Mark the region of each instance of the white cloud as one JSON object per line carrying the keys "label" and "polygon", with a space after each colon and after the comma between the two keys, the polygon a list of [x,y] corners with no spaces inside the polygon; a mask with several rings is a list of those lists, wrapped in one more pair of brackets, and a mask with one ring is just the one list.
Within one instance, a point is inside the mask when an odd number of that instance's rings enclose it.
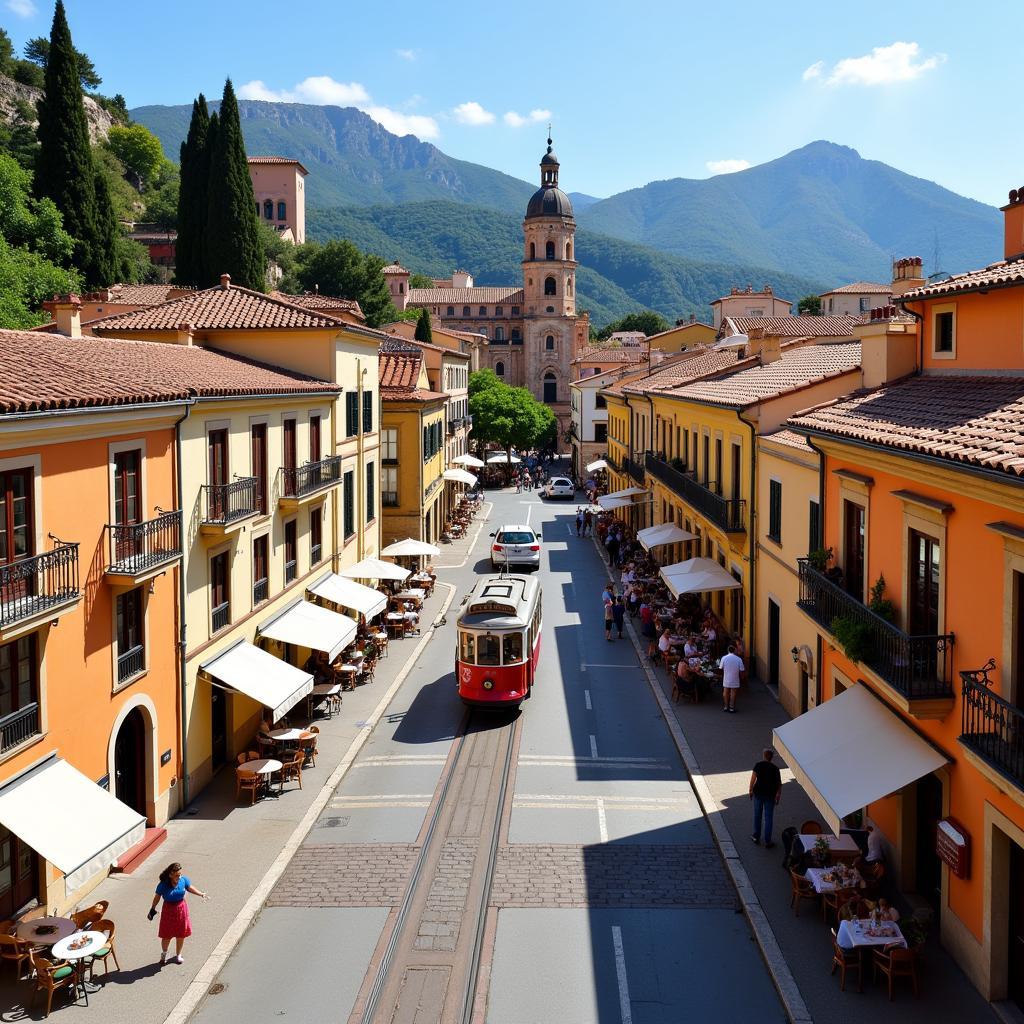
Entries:
{"label": "white cloud", "polygon": [[480,126],[492,123],[495,119],[495,115],[481,106],[477,101],[467,101],[455,107],[453,113],[457,121],[463,124],[473,126]]}
{"label": "white cloud", "polygon": [[541,123],[550,120],[552,115],[550,110],[544,109],[535,109],[530,111],[527,115],[522,115],[514,111],[508,111],[503,116],[504,122],[511,127],[516,128],[522,127],[528,124]]}
{"label": "white cloud", "polygon": [[407,61],[414,61],[417,55],[416,51],[412,49],[397,49],[395,52],[397,56]]}
{"label": "white cloud", "polygon": [[6,8],[19,17],[25,18],[29,18],[37,13],[37,9],[32,0],[6,0]]}
{"label": "white cloud", "polygon": [[[940,66],[946,59],[946,55],[939,53],[926,57],[922,56],[919,44],[915,42],[895,42],[888,46],[873,48],[869,54],[841,59],[833,66],[824,83],[830,86],[852,85],[865,86],[879,86],[911,81]],[[825,71],[825,62],[819,61],[805,70],[803,80],[820,79]]]}
{"label": "white cloud", "polygon": [[276,102],[300,102],[318,105],[355,106],[382,125],[387,130],[398,135],[413,134],[423,139],[435,139],[441,134],[435,118],[423,115],[410,115],[372,102],[370,95],[362,84],[355,82],[346,83],[337,81],[329,76],[311,76],[298,83],[291,89],[274,90],[259,79],[245,83],[238,88],[237,93],[240,98]]}
{"label": "white cloud", "polygon": [[725,159],[721,160],[706,161],[706,168],[714,174],[727,174],[748,169],[751,165],[749,161],[742,159]]}

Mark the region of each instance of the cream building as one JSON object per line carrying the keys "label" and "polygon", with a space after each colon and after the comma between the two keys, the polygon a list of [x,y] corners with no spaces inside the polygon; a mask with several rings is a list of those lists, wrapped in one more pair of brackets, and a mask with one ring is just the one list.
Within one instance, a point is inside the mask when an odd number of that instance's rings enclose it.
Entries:
{"label": "cream building", "polygon": [[754,291],[749,284],[746,289],[732,288],[729,295],[722,297],[711,302],[714,329],[719,329],[726,318],[739,316],[750,317],[777,317],[788,316],[791,312],[793,305],[791,301],[775,295],[771,286],[766,285],[759,291]]}

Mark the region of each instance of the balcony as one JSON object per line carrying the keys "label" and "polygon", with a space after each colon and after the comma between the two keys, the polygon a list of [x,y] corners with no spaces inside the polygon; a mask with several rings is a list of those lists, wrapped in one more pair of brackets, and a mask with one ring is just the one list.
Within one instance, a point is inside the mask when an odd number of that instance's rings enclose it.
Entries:
{"label": "balcony", "polygon": [[291,509],[341,482],[341,456],[333,456],[314,462],[309,462],[297,468],[282,467],[279,471],[279,500],[282,508]]}
{"label": "balcony", "polygon": [[0,754],[4,754],[16,747],[40,732],[40,712],[38,703],[32,703],[0,719]]}
{"label": "balcony", "polygon": [[227,627],[230,623],[230,602],[224,602],[212,608],[211,617],[211,633],[214,634]]}
{"label": "balcony", "polygon": [[79,543],[65,543],[51,537],[54,541],[54,548],[41,554],[12,562],[0,567],[0,641],[6,641],[35,627],[45,620],[53,621],[76,605],[82,596],[79,580]]}
{"label": "balcony", "polygon": [[1019,790],[1024,791],[1024,711],[992,692],[988,673],[996,667],[994,661],[990,661],[982,669],[960,672],[962,692],[962,731],[958,741],[967,748],[969,759],[989,777],[993,772],[1000,778],[992,780],[999,786],[1000,780],[1008,780]]}
{"label": "balcony", "polygon": [[142,673],[145,667],[145,654],[143,645],[136,645],[124,653],[118,655],[117,664],[117,680],[119,684],[124,682]]}
{"label": "balcony", "polygon": [[181,528],[182,516],[180,511],[162,512],[154,519],[138,524],[109,524],[105,527],[108,538],[109,563],[105,574],[108,582],[117,585],[136,585],[157,574],[182,556]]}
{"label": "balcony", "polygon": [[638,484],[643,485],[645,482],[645,470],[643,464],[631,458],[624,458],[622,467],[629,476],[632,479]]}
{"label": "balcony", "polygon": [[841,620],[846,655],[870,670],[889,688],[896,704],[919,717],[943,717],[952,705],[952,649],[955,638],[953,634],[935,635],[909,635],[876,613],[812,566],[807,559],[799,559],[800,595],[797,606],[835,638],[837,625]]}
{"label": "balcony", "polygon": [[254,477],[245,477],[223,484],[211,484],[203,485],[203,508],[200,528],[202,533],[217,536],[221,536],[239,528],[244,521],[257,515],[262,512],[258,498],[258,479]]}
{"label": "balcony", "polygon": [[648,453],[645,462],[647,472],[663,483],[706,519],[727,533],[741,533],[745,531],[745,499],[728,499],[717,493],[713,487],[698,483],[695,473],[675,468],[666,461]]}

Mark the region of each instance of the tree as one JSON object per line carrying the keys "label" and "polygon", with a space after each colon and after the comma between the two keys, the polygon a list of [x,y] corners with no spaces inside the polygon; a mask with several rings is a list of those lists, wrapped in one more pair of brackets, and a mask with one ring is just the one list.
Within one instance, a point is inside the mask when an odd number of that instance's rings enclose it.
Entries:
{"label": "tree", "polygon": [[597,337],[601,340],[607,340],[613,333],[624,332],[643,332],[647,337],[667,330],[671,327],[666,320],[659,314],[649,309],[637,312],[631,313],[620,319],[608,324],[598,332]]}
{"label": "tree", "polygon": [[351,242],[343,239],[330,241],[324,244],[308,243],[299,247],[296,253],[295,277],[302,291],[316,291],[358,301],[369,326],[376,326],[394,321],[398,316],[382,271],[385,262],[378,257],[364,254]]}
{"label": "tree", "polygon": [[235,284],[255,290],[264,290],[266,269],[265,257],[258,230],[254,196],[241,129],[237,100],[229,78],[225,85],[219,112],[219,125],[214,137],[210,159],[206,227],[207,268],[216,276],[228,272]]}
{"label": "tree", "polygon": [[211,285],[213,280],[206,275],[203,254],[203,239],[208,203],[210,118],[205,97],[201,92],[194,102],[188,134],[180,149],[180,182],[177,211],[178,238],[176,244],[176,279],[179,283],[204,287]]}
{"label": "tree", "polygon": [[161,231],[172,231],[177,227],[180,184],[179,168],[169,161],[164,160],[156,180],[144,196],[145,206],[145,219],[155,224]]}
{"label": "tree", "polygon": [[98,168],[95,172],[95,185],[97,217],[96,223],[97,235],[97,242],[93,264],[96,280],[107,284],[133,279],[126,261],[124,251],[119,249],[119,242],[122,236],[112,203],[107,178]]}
{"label": "tree", "polygon": [[23,168],[30,169],[34,167],[38,145],[35,126],[35,111],[25,100],[15,99],[14,108],[7,123],[0,123],[0,152],[11,154]]}
{"label": "tree", "polygon": [[115,124],[110,127],[106,144],[130,172],[132,183],[139,192],[154,181],[165,159],[160,142],[146,127],[140,124],[126,126]]}
{"label": "tree", "polygon": [[419,313],[414,336],[415,340],[427,343],[432,343],[432,330],[431,319],[429,309],[423,307]]}
{"label": "tree", "polygon": [[433,279],[426,275],[418,273],[412,273],[409,280],[408,286],[410,289],[415,288],[433,288],[434,284]]}
{"label": "tree", "polygon": [[549,408],[536,400],[527,389],[510,387],[498,378],[491,369],[471,373],[468,387],[470,412],[473,417],[473,426],[471,435],[474,440],[499,444],[508,451],[513,447],[523,450],[537,448],[556,428],[555,416]]}
{"label": "tree", "polygon": [[819,315],[821,312],[821,301],[820,296],[813,294],[809,294],[800,299],[797,306],[799,316],[806,313],[810,315]]}
{"label": "tree", "polygon": [[[102,79],[99,75],[91,59],[79,50],[75,49],[74,54],[78,70],[80,82],[83,89],[96,90],[102,83]],[[24,56],[26,60],[45,70],[48,64],[51,45],[51,41],[42,36],[28,40],[24,48]]]}

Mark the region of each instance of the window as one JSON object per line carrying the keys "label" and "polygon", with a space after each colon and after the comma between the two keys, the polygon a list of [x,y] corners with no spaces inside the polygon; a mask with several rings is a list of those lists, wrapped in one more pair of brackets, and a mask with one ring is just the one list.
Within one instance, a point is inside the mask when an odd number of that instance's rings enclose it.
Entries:
{"label": "window", "polygon": [[710,483],[711,461],[710,456],[710,438],[708,434],[703,434],[703,464],[702,468],[703,474],[703,483],[706,488]]}
{"label": "window", "polygon": [[294,472],[297,466],[297,435],[296,421],[293,417],[283,420],[283,466],[286,472],[292,478],[290,486],[294,488]]}
{"label": "window", "polygon": [[211,633],[216,633],[230,624],[230,589],[229,552],[224,551],[210,559],[211,611]]}
{"label": "window", "polygon": [[141,520],[140,468],[141,464],[141,449],[116,453],[114,460],[114,522],[118,525],[138,524]]}
{"label": "window", "polygon": [[141,673],[144,668],[144,609],[142,588],[135,588],[116,597],[117,682],[121,683]]}
{"label": "window", "polygon": [[370,462],[366,464],[365,472],[366,488],[366,518],[368,522],[374,519],[376,515],[375,493],[375,462]]}
{"label": "window", "polygon": [[777,480],[769,480],[769,516],[768,537],[777,542],[781,542],[782,515],[782,482]]}
{"label": "window", "polygon": [[256,606],[269,599],[269,536],[265,534],[253,540],[253,606]]}
{"label": "window", "polygon": [[543,401],[548,404],[557,402],[557,382],[553,373],[549,371],[544,375],[543,384]]}
{"label": "window", "polygon": [[355,391],[346,393],[346,401],[345,405],[346,419],[346,437],[352,437],[358,435],[359,421],[358,395]]}
{"label": "window", "polygon": [[314,566],[322,560],[322,538],[323,506],[318,506],[310,510],[309,534],[310,542],[310,565]]}
{"label": "window", "polygon": [[555,246],[554,242],[549,240],[546,244],[546,260],[555,260]]}
{"label": "window", "polygon": [[455,316],[453,306],[448,306],[446,309],[446,316],[451,317]]}
{"label": "window", "polygon": [[228,447],[227,430],[223,429],[209,431],[208,438],[209,470],[209,482],[214,485],[225,485],[228,481]]}
{"label": "window", "polygon": [[934,636],[939,633],[940,553],[939,540],[915,530],[909,530],[909,566],[908,593],[909,605],[908,632],[912,635]]}
{"label": "window", "polygon": [[264,218],[267,220],[273,220],[273,201],[269,199],[264,201],[263,208]]}
{"label": "window", "polygon": [[511,317],[518,317],[520,312],[519,306],[513,305],[511,308]]}
{"label": "window", "polygon": [[536,248],[535,243],[531,242],[529,249],[529,256],[530,260],[536,260]]}
{"label": "window", "polygon": [[397,464],[398,460],[398,432],[397,428],[384,428],[381,433],[381,449],[382,461],[386,464]]}
{"label": "window", "polygon": [[268,508],[267,424],[263,423],[251,425],[251,436],[250,440],[251,454],[251,472],[256,481],[256,501],[257,511],[266,515]]}
{"label": "window", "polygon": [[493,341],[496,343],[505,344],[505,334],[504,329],[501,325],[495,328]]}
{"label": "window", "polygon": [[553,335],[547,335],[545,339],[545,350],[549,351],[553,351],[555,347],[555,340]]}
{"label": "window", "polygon": [[605,443],[607,440],[607,423],[594,423],[594,439],[595,443]]}
{"label": "window", "polygon": [[741,498],[742,486],[742,449],[740,444],[732,444],[731,495],[734,500],[738,500]]}
{"label": "window", "polygon": [[[20,714],[18,723],[4,723],[2,749],[6,750],[22,740],[39,732],[38,702],[39,698],[36,634],[32,633],[0,646],[0,720],[20,712],[29,720],[22,724]],[[10,743],[9,732],[16,732],[17,738]]]}
{"label": "window", "polygon": [[471,316],[471,308],[468,306],[463,306],[462,317],[467,318]]}
{"label": "window", "polygon": [[870,301],[868,297],[861,296],[859,300],[859,311],[862,312],[868,311],[870,307]]}
{"label": "window", "polygon": [[284,523],[285,586],[296,579],[298,574],[297,559],[297,522],[294,518]]}
{"label": "window", "polygon": [[607,409],[607,404],[605,396],[602,394],[598,393],[595,399],[595,408],[600,409]]}
{"label": "window", "polygon": [[555,311],[555,307],[553,306],[547,306],[545,310],[545,312],[550,313],[554,313]]}
{"label": "window", "polygon": [[505,373],[505,364],[501,361],[495,362],[494,372],[499,377],[504,377]]}
{"label": "window", "polygon": [[321,454],[321,417],[318,415],[310,415],[309,420],[309,462],[320,462],[322,457]]}
{"label": "window", "polygon": [[503,317],[503,307],[499,305],[500,306],[495,306],[494,311],[494,317]]}
{"label": "window", "polygon": [[481,317],[487,317],[487,307],[482,305],[479,308],[478,315]]}
{"label": "window", "polygon": [[391,466],[383,466],[381,475],[382,501],[382,507],[397,507],[399,504],[398,489],[398,468]]}
{"label": "window", "polygon": [[369,390],[364,390],[362,398],[362,409],[363,419],[362,428],[364,433],[371,433],[373,430],[373,392]]}
{"label": "window", "polygon": [[511,340],[512,344],[522,344],[521,330],[517,328],[513,328],[511,331]]}
{"label": "window", "polygon": [[572,242],[566,242],[565,249],[565,258],[567,261],[572,259]]}
{"label": "window", "polygon": [[843,556],[844,582],[846,591],[859,600],[864,600],[865,550],[865,508],[849,500],[843,500],[844,551]]}
{"label": "window", "polygon": [[354,515],[354,471],[349,471],[344,474],[343,529],[346,540],[355,534]]}
{"label": "window", "polygon": [[475,664],[475,635],[467,632],[460,632],[460,660],[468,664]]}
{"label": "window", "polygon": [[523,661],[523,637],[522,633],[508,633],[503,636],[503,664],[508,665]]}
{"label": "window", "polygon": [[936,354],[952,354],[954,350],[954,314],[952,310],[936,312],[934,316],[934,350]]}
{"label": "window", "polygon": [[544,294],[547,296],[553,296],[557,295],[557,287],[555,277],[546,277],[544,285]]}
{"label": "window", "polygon": [[286,220],[286,202],[282,201],[278,201],[277,206],[277,218],[280,222]]}
{"label": "window", "polygon": [[720,496],[723,492],[724,474],[725,468],[723,464],[723,444],[721,438],[715,438],[715,461],[716,483],[715,490]]}
{"label": "window", "polygon": [[808,509],[808,553],[814,552],[820,549],[822,545],[820,537],[820,507],[818,501],[810,499]]}
{"label": "window", "polygon": [[500,665],[500,636],[485,635],[476,637],[477,657],[476,665],[492,667]]}

